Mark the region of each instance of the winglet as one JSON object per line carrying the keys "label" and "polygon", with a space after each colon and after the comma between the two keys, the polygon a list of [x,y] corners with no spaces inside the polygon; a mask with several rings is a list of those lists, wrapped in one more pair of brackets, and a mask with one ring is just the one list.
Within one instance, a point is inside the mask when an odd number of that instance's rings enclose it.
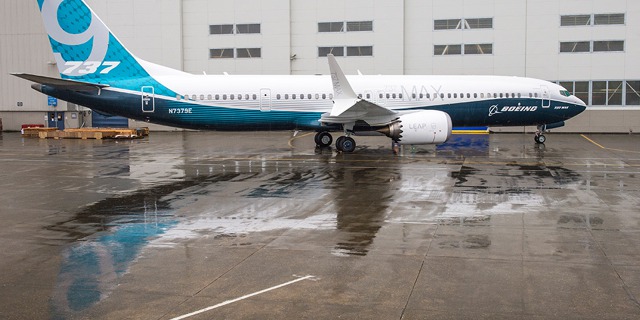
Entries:
{"label": "winglet", "polygon": [[358,97],[349,83],[343,71],[342,71],[335,58],[332,54],[327,54],[334,94],[334,105],[330,114],[332,116],[339,116],[353,106],[358,102]]}

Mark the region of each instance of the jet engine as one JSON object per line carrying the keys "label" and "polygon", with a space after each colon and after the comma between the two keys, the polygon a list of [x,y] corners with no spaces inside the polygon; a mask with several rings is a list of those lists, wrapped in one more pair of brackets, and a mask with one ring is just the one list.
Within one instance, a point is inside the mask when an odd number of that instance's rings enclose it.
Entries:
{"label": "jet engine", "polygon": [[401,144],[438,144],[443,143],[450,138],[452,130],[452,122],[450,116],[445,112],[433,110],[425,110],[401,115],[396,121],[386,127],[377,131],[382,133]]}

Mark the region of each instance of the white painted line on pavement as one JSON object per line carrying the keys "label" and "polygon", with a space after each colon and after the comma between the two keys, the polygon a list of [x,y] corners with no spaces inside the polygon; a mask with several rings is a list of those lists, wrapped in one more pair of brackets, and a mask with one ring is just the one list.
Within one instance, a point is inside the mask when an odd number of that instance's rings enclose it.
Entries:
{"label": "white painted line on pavement", "polygon": [[202,313],[236,302],[258,295],[277,289],[296,283],[301,281],[316,278],[312,275],[308,275],[279,285],[278,285],[253,293],[234,299],[223,302],[219,304],[202,309],[194,312],[177,317],[170,320],[179,320],[183,319]]}

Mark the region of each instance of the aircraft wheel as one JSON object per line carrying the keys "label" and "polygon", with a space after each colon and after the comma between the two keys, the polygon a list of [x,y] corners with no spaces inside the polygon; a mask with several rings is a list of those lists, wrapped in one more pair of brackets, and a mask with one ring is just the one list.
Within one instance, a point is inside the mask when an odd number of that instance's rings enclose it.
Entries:
{"label": "aircraft wheel", "polygon": [[541,135],[537,136],[539,135],[535,136],[534,141],[535,139],[536,143],[540,144],[544,144],[546,140],[546,137],[543,135]]}
{"label": "aircraft wheel", "polygon": [[328,132],[324,131],[316,133],[315,138],[314,138],[316,145],[322,147],[326,147],[330,145],[333,141],[332,135]]}
{"label": "aircraft wheel", "polygon": [[336,141],[335,145],[337,150],[339,151],[343,151],[342,146],[342,144],[345,138],[346,138],[345,136],[341,136],[337,138]]}
{"label": "aircraft wheel", "polygon": [[337,148],[341,151],[348,153],[355,151],[356,145],[355,141],[353,138],[349,137],[340,137],[344,139],[339,140],[340,144],[337,144]]}

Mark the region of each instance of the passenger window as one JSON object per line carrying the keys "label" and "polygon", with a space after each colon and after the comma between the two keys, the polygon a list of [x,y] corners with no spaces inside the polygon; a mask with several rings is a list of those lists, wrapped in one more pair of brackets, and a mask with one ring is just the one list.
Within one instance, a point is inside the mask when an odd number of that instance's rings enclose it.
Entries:
{"label": "passenger window", "polygon": [[430,94],[428,93],[426,93],[425,97],[428,99],[430,99]]}
{"label": "passenger window", "polygon": [[398,95],[399,99],[402,99],[403,97],[402,93],[401,93]]}
{"label": "passenger window", "polygon": [[204,100],[204,95],[202,94],[199,96],[200,100]]}
{"label": "passenger window", "polygon": [[318,100],[320,97],[320,95],[316,93],[315,95],[315,99]]}
{"label": "passenger window", "polygon": [[292,94],[292,99],[295,100],[296,98],[296,94]]}
{"label": "passenger window", "polygon": [[423,94],[421,92],[419,95],[419,99],[422,99],[423,98]]}
{"label": "passenger window", "polygon": [[289,95],[287,94],[284,95],[285,100],[288,100],[289,99]]}
{"label": "passenger window", "polygon": [[193,95],[192,96],[192,100],[194,100],[194,102],[197,98],[195,94]]}
{"label": "passenger window", "polygon": [[412,95],[412,99],[416,99],[416,95],[414,92]]}
{"label": "passenger window", "polygon": [[474,93],[474,98],[477,98],[478,97],[477,93]]}
{"label": "passenger window", "polygon": [[312,94],[308,94],[307,97],[308,99],[312,99]]}
{"label": "passenger window", "polygon": [[394,99],[396,98],[396,94],[394,92],[392,95],[393,100]]}
{"label": "passenger window", "polygon": [[451,94],[450,92],[447,96],[449,99],[453,96]]}
{"label": "passenger window", "polygon": [[323,93],[322,95],[322,99],[325,100],[326,98],[326,94]]}
{"label": "passenger window", "polygon": [[229,94],[230,100],[234,100],[235,99],[235,95],[234,94],[230,94],[230,96]]}
{"label": "passenger window", "polygon": [[277,100],[280,100],[281,99],[281,95],[279,94],[277,94],[276,97]]}
{"label": "passenger window", "polygon": [[371,99],[371,94],[367,93],[366,96],[367,99]]}
{"label": "passenger window", "polygon": [[227,100],[227,95],[225,94],[223,94],[222,98],[224,99],[222,100]]}
{"label": "passenger window", "polygon": [[176,99],[178,100],[181,100],[181,95],[176,95]]}

